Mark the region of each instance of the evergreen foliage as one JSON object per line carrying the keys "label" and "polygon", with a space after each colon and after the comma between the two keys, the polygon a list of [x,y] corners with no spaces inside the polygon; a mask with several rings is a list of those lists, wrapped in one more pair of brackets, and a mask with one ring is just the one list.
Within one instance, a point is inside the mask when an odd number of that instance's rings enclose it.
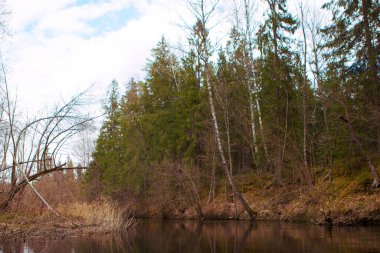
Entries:
{"label": "evergreen foliage", "polygon": [[[313,168],[319,168],[330,177],[334,162],[360,157],[369,164],[379,155],[380,139],[379,26],[379,2],[372,0],[331,0],[323,6],[334,13],[331,24],[322,29],[326,43],[317,47],[324,52],[328,65],[320,66],[317,85],[313,86],[309,75],[304,74],[303,52],[294,48],[295,38],[293,34],[298,30],[298,21],[287,11],[287,0],[268,0],[267,20],[258,29],[253,46],[258,50],[255,56],[247,52],[247,38],[235,28],[231,30],[230,37],[226,47],[221,47],[217,59],[208,66],[213,84],[217,118],[229,167],[233,174],[254,173],[265,173],[272,176],[274,184],[289,183],[312,183],[313,172],[305,173],[303,169],[304,145],[307,144],[307,163]],[[86,176],[89,185],[96,176],[102,192],[115,196],[125,196],[126,192],[138,196],[158,195],[157,189],[165,192],[164,203],[184,203],[182,199],[203,198],[207,196],[197,196],[197,189],[210,189],[211,197],[216,181],[221,182],[225,179],[220,170],[222,165],[218,158],[215,138],[207,98],[207,89],[202,71],[198,36],[189,39],[191,52],[180,57],[174,54],[164,37],[152,51],[152,56],[146,66],[146,79],[143,83],[131,80],[124,95],[120,96],[117,81],[112,81],[105,103],[105,117],[93,156],[94,160]],[[255,145],[251,130],[252,123],[256,128],[259,147],[258,154],[254,154]],[[253,78],[256,86],[247,91],[248,78]],[[254,73],[247,73],[246,62],[252,64]],[[304,124],[307,124],[306,143],[303,138]],[[250,105],[254,106],[254,118],[250,117]],[[303,96],[307,96],[307,105],[303,104]],[[306,111],[308,121],[304,122],[303,116]],[[268,156],[263,152],[268,145]],[[309,64],[317,64],[314,58]],[[247,56],[255,58],[247,60]]]}

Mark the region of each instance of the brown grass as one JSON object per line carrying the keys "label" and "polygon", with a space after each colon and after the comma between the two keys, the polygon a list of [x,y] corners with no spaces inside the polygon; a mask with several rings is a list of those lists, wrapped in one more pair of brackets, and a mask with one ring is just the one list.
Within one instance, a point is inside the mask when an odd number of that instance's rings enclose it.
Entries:
{"label": "brown grass", "polygon": [[129,207],[122,207],[118,206],[115,202],[106,198],[102,198],[97,201],[89,203],[85,202],[77,202],[70,204],[62,205],[58,208],[59,212],[66,216],[74,217],[80,219],[84,222],[86,226],[97,227],[103,230],[109,230],[113,231],[120,230],[125,230],[131,228],[135,226],[136,222],[132,214],[133,213],[133,209]]}

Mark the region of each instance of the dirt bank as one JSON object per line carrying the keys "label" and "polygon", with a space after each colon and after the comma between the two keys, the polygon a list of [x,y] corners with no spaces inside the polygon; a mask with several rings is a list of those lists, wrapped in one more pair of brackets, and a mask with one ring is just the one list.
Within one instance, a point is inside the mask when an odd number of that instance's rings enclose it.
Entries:
{"label": "dirt bank", "polygon": [[[246,175],[235,177],[235,181],[252,209],[258,213],[257,220],[264,220],[300,221],[323,225],[325,224],[340,225],[369,224],[380,224],[380,189],[371,189],[371,177],[366,169],[355,171],[350,174],[344,173],[340,174],[338,170],[330,179],[323,175],[317,176],[315,184],[311,186],[302,186],[298,184],[284,184],[280,186],[272,186],[270,175]],[[204,219],[249,219],[239,203],[234,203],[232,195],[222,187],[218,190],[215,200],[207,202],[207,197],[202,201]],[[176,208],[176,205],[161,204],[152,202],[137,206],[136,217],[158,217],[184,219],[197,219],[197,214],[194,207],[186,208]],[[206,191],[203,195],[208,196]]]}
{"label": "dirt bank", "polygon": [[[257,220],[266,220],[299,221],[322,225],[333,225],[380,224],[380,189],[371,189],[371,176],[365,169],[353,171],[349,174],[343,170],[335,169],[330,179],[325,174],[316,172],[315,184],[311,186],[302,186],[298,183],[284,183],[280,186],[272,186],[271,175],[245,175],[235,176],[234,180],[253,210],[257,212]],[[164,201],[156,194],[145,200],[124,201],[117,205],[105,199],[89,204],[82,203],[69,205],[65,208],[60,208],[61,212],[67,214],[60,217],[49,214],[33,216],[17,215],[13,213],[0,213],[0,240],[24,240],[31,237],[42,237],[52,239],[59,239],[67,236],[82,235],[94,233],[108,233],[124,224],[125,219],[131,217],[132,212],[124,210],[134,210],[135,217],[146,217],[182,219],[197,219],[197,214],[194,207],[188,202],[174,200]],[[202,208],[205,219],[213,220],[230,219],[249,219],[239,202],[235,204],[229,189],[225,187],[226,183],[221,182],[216,192],[215,199],[208,201],[208,189],[201,189],[200,194],[202,198]]]}

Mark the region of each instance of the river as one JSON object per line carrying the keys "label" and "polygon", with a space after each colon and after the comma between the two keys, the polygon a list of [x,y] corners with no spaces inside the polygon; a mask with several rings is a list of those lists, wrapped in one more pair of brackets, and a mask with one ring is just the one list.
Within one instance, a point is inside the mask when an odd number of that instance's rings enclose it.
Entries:
{"label": "river", "polygon": [[251,223],[247,221],[209,221],[202,223],[194,221],[172,221],[150,220],[140,220],[136,228],[126,233],[64,238],[52,240],[39,238],[31,239],[25,242],[19,241],[0,243],[0,253],[35,253],[39,252],[68,253],[111,253],[128,252],[145,253],[208,252],[212,253],[243,252],[267,253],[274,252],[290,253],[301,252],[313,253],[321,252],[325,253],[329,252],[333,253],[380,252],[380,227],[361,227],[357,226],[349,227],[333,227],[317,226],[301,223],[266,222]]}

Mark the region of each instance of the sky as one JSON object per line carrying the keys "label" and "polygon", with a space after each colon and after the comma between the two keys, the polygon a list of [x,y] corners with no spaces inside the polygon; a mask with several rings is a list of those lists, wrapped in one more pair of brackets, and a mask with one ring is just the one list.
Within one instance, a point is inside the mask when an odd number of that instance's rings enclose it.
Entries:
{"label": "sky", "polygon": [[[151,55],[151,51],[159,41],[163,35],[171,45],[185,45],[187,33],[183,28],[184,24],[191,25],[196,22],[186,6],[186,0],[1,0],[6,2],[6,8],[10,13],[7,17],[7,27],[10,34],[0,39],[0,52],[2,61],[5,66],[8,85],[12,97],[17,100],[18,112],[25,118],[31,118],[53,110],[56,104],[61,104],[82,91],[88,90],[87,95],[90,100],[89,110],[96,116],[102,114],[102,103],[110,83],[115,79],[124,87],[132,77],[136,80],[144,80],[145,75],[144,68]],[[233,15],[234,0],[220,0],[218,15],[211,21],[213,41],[226,42],[231,24],[234,20]],[[260,4],[257,8],[256,21],[264,21],[263,0],[255,0]],[[61,152],[75,158],[72,148]],[[299,0],[289,0],[291,9],[295,10],[295,3]],[[304,0],[320,5],[321,0]],[[98,131],[92,131],[91,139],[96,137]],[[101,126],[99,121],[96,125]],[[73,143],[80,139],[76,138]]]}
{"label": "sky", "polygon": [[[123,86],[132,78],[139,80],[144,80],[144,67],[151,55],[151,51],[163,34],[171,44],[186,43],[186,37],[185,32],[180,26],[194,21],[186,7],[185,0],[28,0],[9,0],[5,2],[10,14],[8,18],[9,35],[1,47],[1,53],[7,72],[8,83],[12,92],[17,95],[18,104],[23,110],[32,112],[68,99],[78,93],[89,88],[89,95],[93,98],[93,102],[99,104],[104,97],[109,84],[114,78]],[[233,4],[233,0],[221,0],[221,14],[217,21],[218,25],[217,40],[227,36]],[[257,18],[263,18],[261,14]]]}
{"label": "sky", "polygon": [[2,47],[1,51],[7,70],[8,83],[21,105],[28,109],[44,108],[61,100],[65,100],[79,92],[91,87],[89,91],[95,100],[102,98],[112,80],[116,79],[122,85],[132,78],[140,80],[144,78],[143,70],[151,51],[163,34],[171,41],[179,41],[181,31],[178,26],[180,19],[176,11],[182,8],[178,1],[161,0],[25,0],[7,1],[7,7],[10,12],[8,24],[10,34]]}

